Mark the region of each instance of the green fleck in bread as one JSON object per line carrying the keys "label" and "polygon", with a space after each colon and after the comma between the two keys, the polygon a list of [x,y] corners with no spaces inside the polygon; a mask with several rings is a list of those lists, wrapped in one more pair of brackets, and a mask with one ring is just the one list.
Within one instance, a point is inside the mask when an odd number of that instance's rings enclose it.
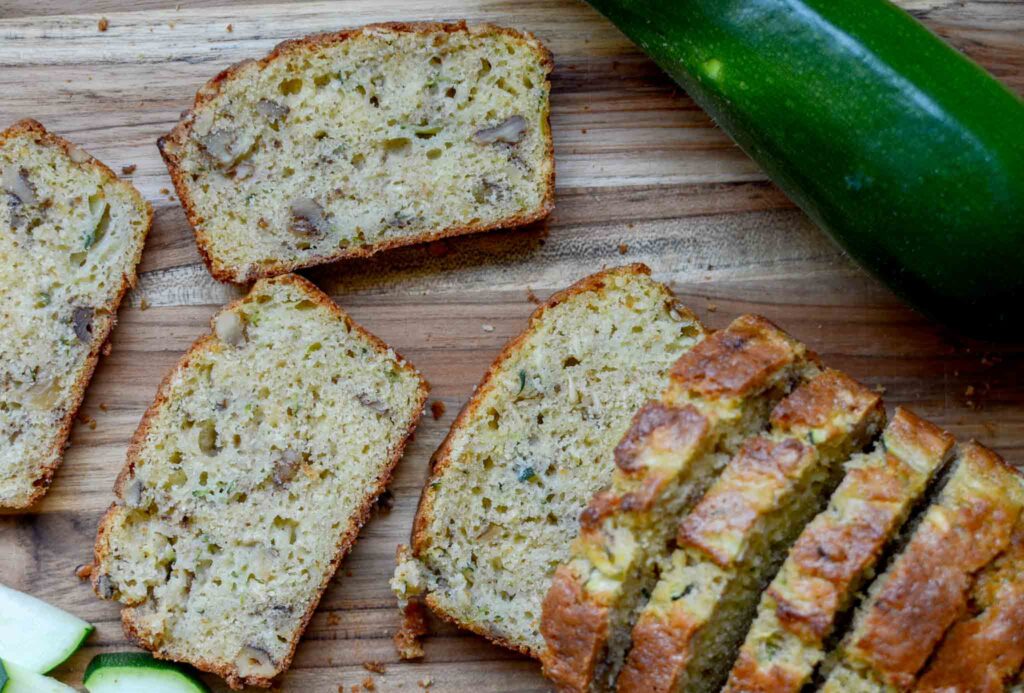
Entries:
{"label": "green fleck in bread", "polygon": [[578,531],[578,518],[590,497],[610,480],[615,445],[628,427],[634,411],[664,388],[667,371],[678,357],[703,338],[703,328],[689,311],[677,304],[668,288],[650,279],[647,267],[635,265],[598,273],[557,294],[534,313],[526,331],[508,345],[489,370],[435,455],[432,473],[423,493],[413,532],[411,552],[405,552],[392,584],[401,600],[423,600],[440,616],[506,646],[538,657],[544,644],[539,631],[541,604],[556,566],[568,557],[569,544]]}
{"label": "green fleck in bread", "polygon": [[829,673],[822,690],[828,693],[898,691],[909,690],[948,627],[967,613],[969,593],[973,575],[1009,547],[1014,528],[1024,507],[1024,479],[1019,471],[1005,463],[997,454],[974,442],[962,447],[951,472],[936,501],[924,511],[909,540],[884,573],[872,585],[864,602],[859,606],[851,629],[825,663]]}
{"label": "green fleck in bread", "polygon": [[52,134],[36,121],[22,120],[0,134],[0,383],[0,508],[26,508],[44,495],[62,458],[74,418],[103,347],[116,321],[116,311],[125,292],[136,281],[136,269],[153,215],[150,207],[132,186],[122,181],[107,167],[76,146]]}
{"label": "green fleck in bread", "polygon": [[615,452],[616,467],[609,488],[595,495],[581,515],[579,536],[572,544],[569,560],[558,567],[544,601],[541,628],[546,646],[541,657],[546,675],[567,691],[607,690],[613,688],[628,651],[634,617],[656,583],[659,563],[668,557],[681,514],[693,506],[745,440],[766,428],[772,408],[801,382],[817,374],[816,358],[806,348],[763,318],[747,315],[736,319],[725,329],[714,333],[681,357],[672,369],[669,382],[660,399],[641,408]]}
{"label": "green fleck in bread", "polygon": [[808,684],[823,656],[838,619],[851,604],[862,587],[873,577],[875,567],[937,472],[947,460],[954,443],[952,436],[907,410],[899,407],[873,452],[855,456],[847,465],[845,478],[830,499],[828,507],[804,529],[779,572],[761,598],[757,618],[749,630],[726,687],[727,693],[798,693]]}
{"label": "green fleck in bread", "polygon": [[845,460],[868,445],[883,427],[885,416],[880,396],[839,371],[828,370],[799,387],[772,410],[770,432],[748,439],[694,509],[680,523],[677,544],[632,631],[632,646],[616,687],[620,693],[672,692],[707,693],[721,689],[746,631],[754,617],[761,590],[785,558],[786,551],[807,521],[825,505],[828,495],[841,479]]}
{"label": "green fleck in bread", "polygon": [[105,516],[98,531],[93,584],[100,597],[121,601],[125,633],[159,657],[186,662],[224,677],[231,686],[267,685],[288,666],[298,640],[343,555],[350,549],[378,494],[383,490],[422,412],[427,386],[417,372],[384,344],[358,326],[315,286],[294,275],[257,282],[249,294],[212,318],[213,333],[199,339],[167,377],[137,430],[115,489],[118,499]]}
{"label": "green fleck in bread", "polygon": [[523,224],[545,217],[553,207],[554,159],[548,120],[551,56],[541,43],[528,34],[488,25],[422,23],[374,25],[285,42],[260,61],[245,61],[227,69],[200,89],[193,108],[159,146],[209,268],[218,280],[241,282],[347,257],[367,256],[384,249],[443,237]]}

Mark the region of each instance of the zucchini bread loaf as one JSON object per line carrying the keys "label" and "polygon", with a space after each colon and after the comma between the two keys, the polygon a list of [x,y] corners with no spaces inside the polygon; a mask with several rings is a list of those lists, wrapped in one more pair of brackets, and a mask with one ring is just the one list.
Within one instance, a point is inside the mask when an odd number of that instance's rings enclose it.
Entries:
{"label": "zucchini bread loaf", "polygon": [[656,582],[660,562],[668,556],[681,514],[693,506],[746,439],[766,428],[772,408],[795,387],[818,373],[815,355],[769,322],[756,316],[741,316],[725,329],[711,335],[676,362],[661,400],[647,405],[639,412],[615,452],[616,468],[609,488],[595,495],[581,516],[579,536],[572,545],[569,560],[558,567],[544,602],[541,627],[546,646],[542,656],[545,674],[565,690],[612,690],[629,648],[633,620]]}
{"label": "zucchini bread loaf", "polygon": [[[872,693],[909,690],[947,629],[966,614],[973,575],[1008,548],[1024,507],[1024,477],[993,452],[974,442],[963,446],[938,497],[919,518],[908,541],[884,573],[872,585],[864,602],[859,606],[851,629],[825,663],[829,673],[822,690],[828,693]],[[961,660],[962,667],[971,665]]]}
{"label": "zucchini bread loaf", "polygon": [[242,62],[224,71],[199,90],[193,108],[159,146],[211,273],[220,280],[240,282],[346,257],[366,256],[387,248],[455,235],[523,224],[546,216],[553,206],[554,160],[548,120],[551,56],[532,35],[488,25],[423,23],[376,25],[284,42],[263,60]]}
{"label": "zucchini bread loaf", "polygon": [[756,620],[747,634],[725,690],[729,693],[797,693],[810,683],[840,617],[872,575],[887,546],[892,544],[899,530],[949,456],[955,442],[949,434],[900,407],[872,452],[856,456],[848,463],[845,477],[830,499],[828,507],[805,528],[769,587],[762,595]]}
{"label": "zucchini bread loaf", "polygon": [[664,387],[668,368],[704,336],[702,327],[691,313],[676,303],[668,288],[650,279],[647,267],[634,265],[598,273],[557,294],[534,313],[525,332],[508,344],[489,370],[434,457],[432,473],[424,489],[413,530],[411,551],[403,553],[392,584],[402,603],[424,600],[438,615],[506,646],[538,657],[544,644],[539,632],[541,605],[555,567],[568,557],[569,543],[578,531],[578,516],[593,493],[609,482],[613,466],[613,450],[636,410]]}
{"label": "zucchini bread loaf", "polygon": [[134,188],[80,148],[46,131],[40,123],[23,119],[0,134],[0,337],[0,508],[27,508],[46,492],[66,446],[72,423],[103,347],[116,321],[116,311],[125,292],[136,281],[136,269],[152,219],[151,208]]}
{"label": "zucchini bread loaf", "polygon": [[692,693],[719,691],[755,613],[760,592],[782,562],[788,548],[806,522],[824,506],[827,497],[843,475],[843,462],[869,444],[883,427],[885,415],[880,396],[839,371],[827,370],[799,387],[772,411],[770,432],[748,439],[705,495],[680,525],[674,550],[634,628],[631,649],[616,688],[622,693]]}
{"label": "zucchini bread loaf", "polygon": [[248,295],[215,315],[212,334],[200,338],[164,381],[136,433],[115,489],[118,499],[100,523],[92,584],[101,598],[120,600],[125,633],[159,657],[183,661],[225,677],[231,686],[270,686],[272,678],[287,669],[299,638],[343,555],[350,549],[378,494],[383,490],[422,412],[427,386],[417,372],[381,342],[351,321],[330,299],[305,280],[291,275],[257,282]]}

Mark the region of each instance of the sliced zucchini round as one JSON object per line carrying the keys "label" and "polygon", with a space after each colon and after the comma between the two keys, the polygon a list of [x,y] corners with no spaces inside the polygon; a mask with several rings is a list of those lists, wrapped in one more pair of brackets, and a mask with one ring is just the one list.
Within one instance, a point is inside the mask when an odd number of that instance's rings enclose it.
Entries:
{"label": "sliced zucchini round", "polygon": [[93,658],[86,669],[83,684],[90,693],[209,693],[209,688],[185,667],[175,663],[157,659],[148,653],[127,652],[119,653],[99,654]]}
{"label": "sliced zucchini round", "polygon": [[55,679],[45,676],[3,659],[0,659],[0,693],[76,693],[74,688],[66,685]]}
{"label": "sliced zucchini round", "polygon": [[0,585],[0,658],[11,661],[32,672],[45,673],[60,665],[72,655],[94,629],[91,624],[60,609],[22,592]]}

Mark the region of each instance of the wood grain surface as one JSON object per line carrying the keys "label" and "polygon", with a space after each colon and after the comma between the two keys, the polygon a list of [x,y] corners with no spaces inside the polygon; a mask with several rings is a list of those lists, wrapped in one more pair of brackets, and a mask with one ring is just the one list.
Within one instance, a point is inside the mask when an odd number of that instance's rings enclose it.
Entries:
{"label": "wood grain surface", "polygon": [[[828,364],[885,389],[888,406],[908,405],[965,439],[977,437],[1017,463],[1024,459],[1024,346],[963,341],[912,312],[842,255],[702,112],[605,20],[577,0],[361,0],[307,3],[147,0],[1,0],[0,8],[0,127],[27,116],[83,146],[116,170],[134,163],[131,180],[155,206],[155,224],[142,260],[140,285],[124,303],[110,353],[96,373],[65,460],[48,497],[29,515],[0,517],[0,581],[44,598],[97,624],[97,632],[57,676],[76,686],[93,653],[126,649],[116,605],[99,601],[74,576],[75,566],[89,561],[97,519],[112,499],[111,485],[124,460],[125,446],[163,375],[200,333],[217,307],[240,293],[208,276],[155,147],[203,82],[234,61],[261,55],[282,39],[374,21],[469,18],[512,25],[535,32],[555,53],[552,122],[557,155],[557,209],[545,225],[452,240],[304,272],[370,330],[402,352],[426,375],[447,412],[437,420],[427,414],[394,480],[394,509],[371,520],[320,605],[281,687],[287,691],[350,691],[369,677],[377,690],[414,690],[429,682],[435,691],[547,690],[535,663],[437,622],[422,663],[398,663],[390,640],[399,620],[388,587],[395,546],[406,539],[430,455],[503,342],[521,331],[531,310],[530,291],[540,298],[601,267],[643,260],[712,326],[721,326],[743,311],[762,313],[814,347]],[[1024,3],[1019,0],[903,0],[901,4],[1020,93],[1024,92]],[[385,662],[385,674],[369,673],[363,662]]]}

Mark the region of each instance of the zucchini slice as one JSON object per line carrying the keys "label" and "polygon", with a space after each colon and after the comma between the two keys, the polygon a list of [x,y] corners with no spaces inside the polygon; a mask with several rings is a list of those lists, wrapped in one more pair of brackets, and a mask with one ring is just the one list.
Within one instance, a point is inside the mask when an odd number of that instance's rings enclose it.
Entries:
{"label": "zucchini slice", "polygon": [[35,673],[46,673],[63,663],[75,652],[94,629],[91,624],[60,609],[22,592],[0,585],[0,658],[14,662],[22,668]]}
{"label": "zucchini slice", "polygon": [[185,667],[176,663],[157,659],[148,653],[132,652],[100,654],[93,658],[86,669],[83,685],[91,693],[209,693],[209,688]]}
{"label": "zucchini slice", "polygon": [[75,693],[75,689],[54,679],[32,671],[3,659],[0,659],[0,693]]}

